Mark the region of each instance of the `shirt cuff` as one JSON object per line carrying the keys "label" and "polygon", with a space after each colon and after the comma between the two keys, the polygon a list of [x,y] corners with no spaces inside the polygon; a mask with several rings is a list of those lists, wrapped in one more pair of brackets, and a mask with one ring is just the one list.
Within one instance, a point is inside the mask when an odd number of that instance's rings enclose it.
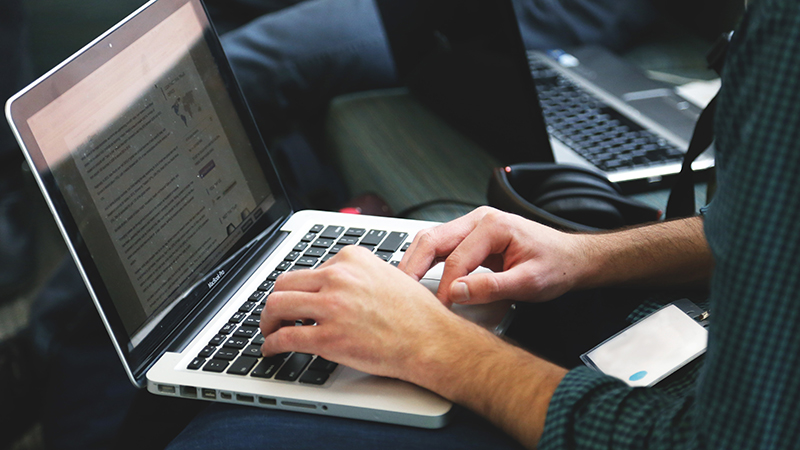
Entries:
{"label": "shirt cuff", "polygon": [[691,369],[691,375],[677,382],[685,388],[679,389],[668,384],[650,388],[632,388],[620,380],[585,367],[580,367],[569,372],[559,385],[550,402],[545,423],[545,429],[538,445],[539,450],[556,449],[603,449],[610,448],[619,449],[664,448],[691,448],[696,442],[696,433],[694,417],[694,394],[693,384],[697,370]]}
{"label": "shirt cuff", "polygon": [[579,411],[579,405],[594,392],[605,389],[608,385],[618,389],[626,386],[622,381],[585,367],[579,367],[569,372],[563,379],[557,388],[552,398],[547,412],[544,431],[538,446],[539,450],[556,449],[568,449],[576,447],[575,438],[575,428]]}

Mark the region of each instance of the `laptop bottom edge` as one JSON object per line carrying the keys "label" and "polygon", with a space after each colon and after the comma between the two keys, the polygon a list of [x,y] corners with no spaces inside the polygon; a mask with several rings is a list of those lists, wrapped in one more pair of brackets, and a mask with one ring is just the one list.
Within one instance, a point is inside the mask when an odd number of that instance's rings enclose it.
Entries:
{"label": "laptop bottom edge", "polygon": [[369,375],[346,367],[340,367],[334,374],[334,378],[323,386],[313,386],[221,374],[181,371],[179,366],[185,358],[178,353],[166,353],[147,374],[147,391],[156,395],[218,402],[246,406],[289,411],[431,429],[442,428],[448,423],[453,404],[437,395],[420,387],[399,380]]}

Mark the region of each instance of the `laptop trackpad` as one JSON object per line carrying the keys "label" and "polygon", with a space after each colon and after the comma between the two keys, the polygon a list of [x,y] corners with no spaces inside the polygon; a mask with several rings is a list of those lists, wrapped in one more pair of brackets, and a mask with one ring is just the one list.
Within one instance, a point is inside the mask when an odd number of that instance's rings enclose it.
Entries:
{"label": "laptop trackpad", "polygon": [[[511,307],[514,302],[508,301],[500,301],[487,304],[471,305],[461,305],[455,304],[451,306],[451,310],[458,315],[479,325],[497,334],[502,334],[505,330],[510,322],[513,311]],[[427,272],[419,282],[434,294],[437,292],[444,264],[440,263]],[[475,272],[490,272],[490,270],[480,266]]]}

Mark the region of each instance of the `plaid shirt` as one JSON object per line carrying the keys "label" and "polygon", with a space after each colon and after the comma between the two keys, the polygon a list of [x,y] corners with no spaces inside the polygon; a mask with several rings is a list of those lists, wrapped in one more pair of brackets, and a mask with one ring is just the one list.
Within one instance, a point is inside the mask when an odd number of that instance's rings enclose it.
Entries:
{"label": "plaid shirt", "polygon": [[585,368],[570,371],[556,391],[549,408],[540,448],[680,448],[769,449],[800,448],[800,2],[796,0],[759,0],[751,3],[749,13],[735,34],[726,63],[716,119],[717,170],[719,190],[705,217],[705,232],[716,262],[711,289],[712,324],[709,329],[709,347],[705,358],[665,384],[652,388],[630,388],[621,382]]}

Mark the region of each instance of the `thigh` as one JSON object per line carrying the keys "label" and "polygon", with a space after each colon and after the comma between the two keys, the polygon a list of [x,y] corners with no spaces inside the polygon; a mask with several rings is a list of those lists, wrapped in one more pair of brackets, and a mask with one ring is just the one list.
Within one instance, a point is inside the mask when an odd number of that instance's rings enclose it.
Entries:
{"label": "thigh", "polygon": [[263,15],[273,13],[307,0],[206,0],[205,3],[211,17],[217,30],[221,34],[244,25],[249,22]]}
{"label": "thigh", "polygon": [[223,36],[223,46],[262,131],[268,140],[275,135],[285,131],[290,124],[318,117],[333,97],[344,93],[371,89],[393,85],[396,81],[393,61],[374,0],[313,0],[261,17]]}
{"label": "thigh", "polygon": [[40,389],[31,393],[31,397],[39,401],[44,440],[48,449],[72,449],[109,448],[137,391],[128,378],[97,311],[71,258],[67,257],[32,305],[30,322],[25,332],[32,343]]}
{"label": "thigh", "polygon": [[247,449],[258,448],[326,450],[345,449],[349,450],[362,448],[369,449],[381,448],[402,449],[519,449],[524,448],[484,420],[471,413],[458,407],[453,411],[451,423],[442,429],[432,430],[300,413],[219,404],[215,404],[199,415],[169,446],[169,450],[192,449]]}

